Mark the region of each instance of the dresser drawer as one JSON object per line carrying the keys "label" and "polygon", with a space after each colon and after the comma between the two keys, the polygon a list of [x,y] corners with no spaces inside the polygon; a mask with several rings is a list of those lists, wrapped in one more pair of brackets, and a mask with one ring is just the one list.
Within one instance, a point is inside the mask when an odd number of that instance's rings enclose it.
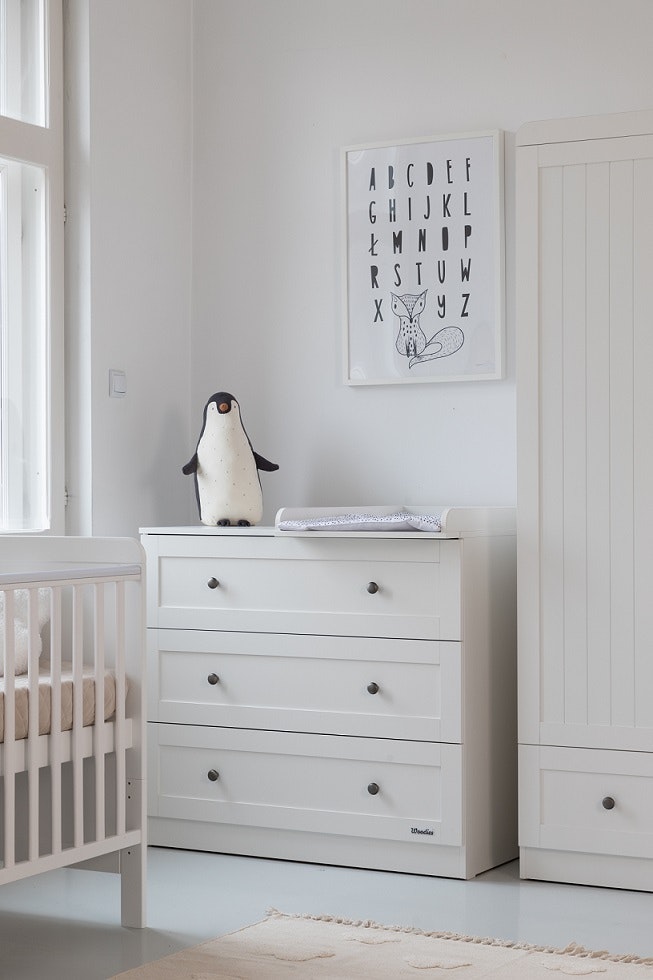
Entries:
{"label": "dresser drawer", "polygon": [[159,724],[149,724],[150,815],[219,823],[413,842],[418,847],[426,842],[455,845],[462,844],[461,785],[461,747],[457,746],[316,735]]}
{"label": "dresser drawer", "polygon": [[308,633],[459,640],[461,636],[459,542],[426,540],[380,540],[259,537],[227,537],[194,537],[174,536],[159,538],[157,560],[149,566],[148,624],[166,628],[214,629],[233,631]]}
{"label": "dresser drawer", "polygon": [[653,857],[653,755],[647,753],[537,746],[520,746],[520,844],[525,847],[649,858]]}
{"label": "dresser drawer", "polygon": [[461,735],[461,677],[460,644],[455,642],[352,637],[315,636],[175,630],[149,630],[149,719],[173,723],[306,732],[420,740],[460,742]]}

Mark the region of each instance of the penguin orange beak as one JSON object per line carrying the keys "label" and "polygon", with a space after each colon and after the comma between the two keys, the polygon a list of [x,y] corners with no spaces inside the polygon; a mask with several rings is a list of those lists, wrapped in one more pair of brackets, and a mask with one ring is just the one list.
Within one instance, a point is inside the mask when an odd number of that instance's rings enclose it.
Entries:
{"label": "penguin orange beak", "polygon": [[223,414],[227,413],[230,411],[230,407],[228,403],[224,402],[222,402],[218,407],[219,412]]}

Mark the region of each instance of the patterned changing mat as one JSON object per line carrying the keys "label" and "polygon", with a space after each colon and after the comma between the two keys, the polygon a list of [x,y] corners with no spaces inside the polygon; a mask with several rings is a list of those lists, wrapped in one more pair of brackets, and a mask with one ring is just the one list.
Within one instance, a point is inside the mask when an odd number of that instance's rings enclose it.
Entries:
{"label": "patterned changing mat", "polygon": [[295,531],[325,530],[334,531],[422,531],[437,533],[441,531],[441,522],[439,516],[413,514],[406,511],[399,511],[385,515],[366,513],[353,513],[318,516],[300,519],[282,519],[277,523],[278,530]]}

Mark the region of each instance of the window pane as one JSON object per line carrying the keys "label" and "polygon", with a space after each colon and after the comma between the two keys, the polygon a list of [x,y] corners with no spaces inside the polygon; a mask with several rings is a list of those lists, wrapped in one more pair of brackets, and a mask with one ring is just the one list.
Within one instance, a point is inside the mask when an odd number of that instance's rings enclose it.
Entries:
{"label": "window pane", "polygon": [[0,159],[0,469],[0,529],[11,530],[44,529],[48,527],[47,416],[48,393],[47,374],[47,329],[45,239],[46,217],[46,180],[43,168]]}
{"label": "window pane", "polygon": [[45,92],[45,27],[44,0],[0,0],[0,114],[42,126],[46,125]]}

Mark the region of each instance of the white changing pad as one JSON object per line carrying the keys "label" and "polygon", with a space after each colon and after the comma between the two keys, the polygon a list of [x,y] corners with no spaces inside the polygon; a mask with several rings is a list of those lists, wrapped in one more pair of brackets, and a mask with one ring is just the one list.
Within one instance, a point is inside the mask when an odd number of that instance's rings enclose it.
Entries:
{"label": "white changing pad", "polygon": [[310,516],[290,517],[291,512],[283,508],[277,515],[276,527],[282,531],[365,531],[424,531],[432,533],[440,533],[441,527],[440,515],[414,513],[401,509],[385,513],[381,507],[367,510],[342,512],[342,509],[328,510],[317,509]]}

